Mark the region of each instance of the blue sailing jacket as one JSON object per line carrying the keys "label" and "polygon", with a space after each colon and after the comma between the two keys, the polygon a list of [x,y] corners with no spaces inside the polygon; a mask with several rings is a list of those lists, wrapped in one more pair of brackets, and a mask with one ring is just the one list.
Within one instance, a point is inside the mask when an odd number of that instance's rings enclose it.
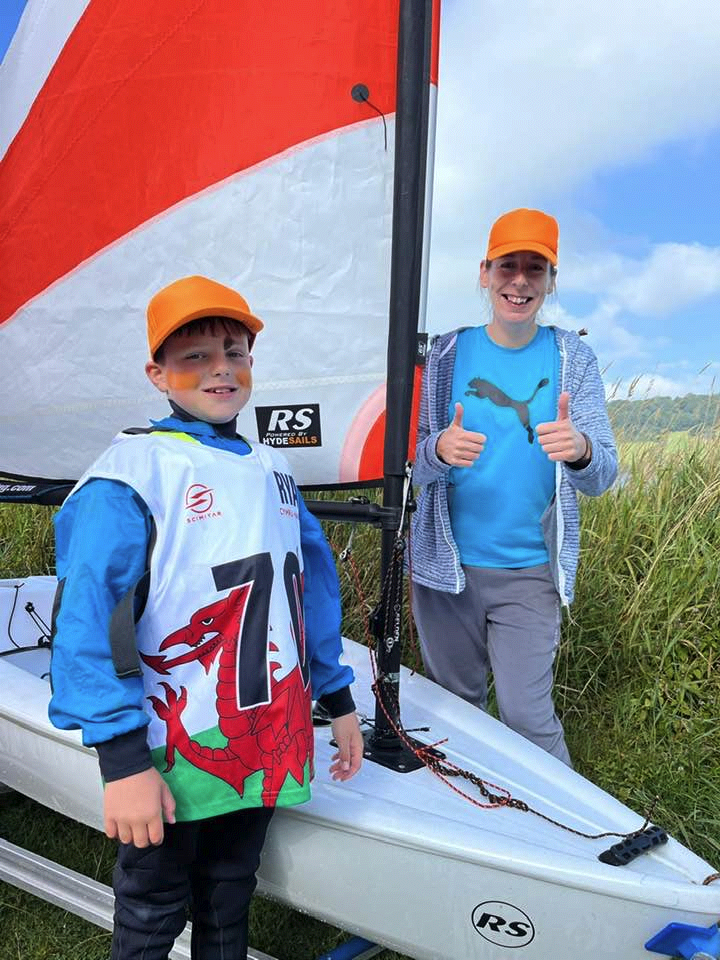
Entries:
{"label": "blue sailing jacket", "polygon": [[[113,610],[146,569],[153,520],[146,505],[130,486],[114,480],[97,478],[89,480],[67,501],[55,519],[58,579],[62,588],[56,607],[51,675],[53,687],[49,716],[55,727],[82,730],[85,746],[98,746],[105,779],[117,779],[151,766],[143,732],[149,721],[141,677],[118,678],[113,664],[109,638],[109,625]],[[320,525],[297,495],[304,569],[305,630],[313,697],[322,699],[333,717],[354,710],[348,687],[354,677],[351,669],[338,663],[341,654],[339,585],[332,555]],[[172,416],[155,423],[157,427],[189,434],[205,445],[240,455],[250,452],[246,441],[202,421],[190,421]],[[112,746],[113,759],[103,766],[103,749]]]}

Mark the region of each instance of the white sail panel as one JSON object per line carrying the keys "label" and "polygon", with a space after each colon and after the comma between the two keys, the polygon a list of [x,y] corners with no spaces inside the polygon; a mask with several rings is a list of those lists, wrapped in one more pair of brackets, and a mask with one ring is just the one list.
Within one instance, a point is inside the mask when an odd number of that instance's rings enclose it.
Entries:
{"label": "white sail panel", "polygon": [[[256,341],[253,399],[240,418],[240,429],[249,437],[257,437],[256,407],[318,406],[321,446],[297,445],[304,433],[289,429],[284,449],[303,484],[337,483],[346,435],[357,411],[385,380],[390,241],[389,211],[392,197],[392,152],[385,151],[382,127],[374,120],[321,139],[236,176],[180,204],[109,246],[25,305],[2,329],[2,364],[7,396],[0,417],[3,468],[18,474],[77,477],[119,429],[167,414],[167,403],[146,379],[145,304],[158,288],[180,276],[202,273],[238,288],[267,325]],[[281,443],[284,423],[275,432]]]}
{"label": "white sail panel", "polygon": [[[371,0],[360,14],[349,0],[223,4],[215,0],[160,0],[141,12],[131,0],[92,0],[85,4],[32,3],[25,14],[6,73],[9,83],[2,132],[8,146],[0,166],[0,254],[5,268],[0,283],[0,368],[9,398],[0,415],[2,473],[40,477],[76,477],[118,430],[166,410],[145,380],[144,308],[152,292],[179,276],[201,272],[238,288],[268,325],[256,344],[256,390],[239,426],[249,435],[285,448],[301,483],[323,485],[349,479],[347,463],[362,465],[364,441],[357,428],[385,377],[392,198],[393,136],[398,0]],[[373,107],[350,95],[356,84],[366,84]]]}

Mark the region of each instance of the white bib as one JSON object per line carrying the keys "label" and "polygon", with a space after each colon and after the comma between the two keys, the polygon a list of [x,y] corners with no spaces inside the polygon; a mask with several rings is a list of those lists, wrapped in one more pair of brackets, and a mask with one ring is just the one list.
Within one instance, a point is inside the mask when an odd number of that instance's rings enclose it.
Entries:
{"label": "white bib", "polygon": [[[149,717],[148,742],[159,768],[166,776],[178,804],[178,819],[191,819],[250,805],[300,802],[307,798],[307,768],[312,749],[309,673],[305,655],[302,597],[302,560],[296,486],[282,454],[258,444],[245,456],[208,447],[184,433],[120,434],[75,489],[92,477],[119,480],[134,488],[146,504],[157,526],[147,603],[136,629]],[[219,809],[212,809],[208,793],[213,778],[220,794]]]}

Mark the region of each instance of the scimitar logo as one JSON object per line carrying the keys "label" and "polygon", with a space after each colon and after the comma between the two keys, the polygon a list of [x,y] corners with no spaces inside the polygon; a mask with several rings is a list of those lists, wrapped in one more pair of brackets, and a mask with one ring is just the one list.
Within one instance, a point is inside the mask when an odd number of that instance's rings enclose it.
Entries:
{"label": "scimitar logo", "polygon": [[206,513],[213,505],[213,490],[200,483],[196,483],[191,485],[187,490],[185,496],[185,508],[196,514]]}

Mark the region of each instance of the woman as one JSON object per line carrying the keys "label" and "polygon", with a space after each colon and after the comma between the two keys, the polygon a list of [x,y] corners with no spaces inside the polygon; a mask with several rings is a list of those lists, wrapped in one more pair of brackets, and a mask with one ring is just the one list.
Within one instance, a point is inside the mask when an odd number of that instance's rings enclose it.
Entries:
{"label": "woman", "polygon": [[492,669],[500,717],[508,725],[569,765],[570,757],[552,699],[552,669],[560,631],[560,606],[572,601],[579,546],[579,514],[576,494],[600,495],[615,481],[617,457],[595,354],[575,333],[537,323],[545,297],[555,289],[559,227],[554,218],[538,210],[518,209],[502,215],[491,228],[486,259],[481,263],[480,281],[488,296],[491,314],[488,325],[456,330],[436,338],[431,348],[425,369],[414,478],[423,487],[413,525],[412,550],[413,604],[427,675],[480,708],[486,708],[488,669]]}

